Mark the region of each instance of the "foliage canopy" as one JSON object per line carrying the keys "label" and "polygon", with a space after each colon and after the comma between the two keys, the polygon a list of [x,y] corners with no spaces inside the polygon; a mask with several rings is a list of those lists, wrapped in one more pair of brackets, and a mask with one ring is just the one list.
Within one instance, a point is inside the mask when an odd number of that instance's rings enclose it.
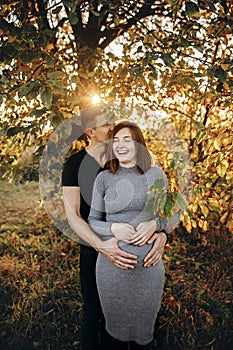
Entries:
{"label": "foliage canopy", "polygon": [[[90,104],[93,95],[97,94],[106,101],[118,101],[138,104],[160,113],[166,113],[166,120],[172,122],[187,146],[193,163],[194,181],[194,189],[191,208],[192,216],[184,216],[184,224],[188,230],[200,228],[204,231],[208,229],[207,221],[220,223],[218,229],[225,224],[232,230],[232,189],[233,181],[232,158],[232,117],[233,63],[232,20],[233,6],[230,0],[195,0],[191,1],[171,0],[156,1],[152,0],[141,1],[99,0],[32,0],[14,1],[2,0],[0,7],[0,55],[1,149],[2,166],[9,176],[21,180],[36,179],[38,167],[38,162],[50,134],[64,120],[69,118],[81,108]],[[165,171],[169,172],[177,162],[177,155],[170,155],[152,132],[148,137],[151,148],[159,154]],[[154,125],[146,116],[139,121]]]}

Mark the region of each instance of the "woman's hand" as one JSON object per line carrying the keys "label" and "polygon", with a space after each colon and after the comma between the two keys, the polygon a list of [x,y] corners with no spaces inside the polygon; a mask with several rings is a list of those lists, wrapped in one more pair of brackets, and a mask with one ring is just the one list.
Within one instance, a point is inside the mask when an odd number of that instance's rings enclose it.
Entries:
{"label": "woman's hand", "polygon": [[132,238],[130,240],[130,244],[141,246],[146,243],[148,242],[148,241],[152,236],[156,230],[157,228],[156,222],[155,220],[151,220],[151,221],[142,222],[137,226],[136,231]]}
{"label": "woman's hand", "polygon": [[167,235],[163,232],[158,232],[160,233],[154,233],[153,235],[148,242],[149,243],[153,243],[153,245],[150,251],[147,255],[144,260],[144,265],[145,267],[154,266],[161,260],[164,250],[167,239]]}
{"label": "woman's hand", "polygon": [[121,241],[123,241],[127,243],[130,243],[130,239],[135,233],[135,229],[130,225],[126,223],[113,223],[111,226],[111,231],[116,238]]}

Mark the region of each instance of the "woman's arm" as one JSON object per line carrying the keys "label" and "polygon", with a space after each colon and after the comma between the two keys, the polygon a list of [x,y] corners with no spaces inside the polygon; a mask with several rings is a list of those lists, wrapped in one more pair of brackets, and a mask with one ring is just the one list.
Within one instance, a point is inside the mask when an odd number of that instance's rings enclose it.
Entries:
{"label": "woman's arm", "polygon": [[93,231],[104,238],[104,236],[113,236],[111,229],[112,222],[106,222],[105,219],[105,203],[104,198],[105,192],[105,188],[104,173],[100,173],[96,178],[93,188],[93,193],[92,198],[91,207],[88,219],[88,222]]}

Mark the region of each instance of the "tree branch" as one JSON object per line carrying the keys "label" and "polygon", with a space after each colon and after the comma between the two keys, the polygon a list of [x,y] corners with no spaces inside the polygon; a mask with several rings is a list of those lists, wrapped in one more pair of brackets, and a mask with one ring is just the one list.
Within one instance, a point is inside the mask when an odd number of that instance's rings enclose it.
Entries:
{"label": "tree branch", "polygon": [[[46,11],[45,6],[43,0],[36,0],[36,2],[38,6],[40,14],[41,14],[40,17],[41,18],[43,19],[43,26],[40,26],[41,29],[51,29],[47,18],[47,9]],[[38,16],[38,11],[34,10],[36,11],[36,16]]]}
{"label": "tree branch", "polygon": [[112,29],[110,28],[106,28],[102,33],[102,38],[105,38],[103,42],[99,45],[102,49],[106,48],[116,37],[124,33],[125,32],[139,21],[144,18],[152,15],[156,13],[156,9],[152,9],[152,5],[154,5],[154,0],[148,0],[147,3],[142,6],[138,12],[134,16],[130,18],[126,24],[122,24],[117,27]]}

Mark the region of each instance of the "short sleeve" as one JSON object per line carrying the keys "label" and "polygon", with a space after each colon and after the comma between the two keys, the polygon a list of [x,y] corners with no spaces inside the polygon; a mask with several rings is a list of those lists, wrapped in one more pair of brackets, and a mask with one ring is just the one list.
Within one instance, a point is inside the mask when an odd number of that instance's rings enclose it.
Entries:
{"label": "short sleeve", "polygon": [[70,186],[79,187],[78,174],[79,166],[74,156],[71,156],[68,160],[64,165],[62,173],[62,186]]}

